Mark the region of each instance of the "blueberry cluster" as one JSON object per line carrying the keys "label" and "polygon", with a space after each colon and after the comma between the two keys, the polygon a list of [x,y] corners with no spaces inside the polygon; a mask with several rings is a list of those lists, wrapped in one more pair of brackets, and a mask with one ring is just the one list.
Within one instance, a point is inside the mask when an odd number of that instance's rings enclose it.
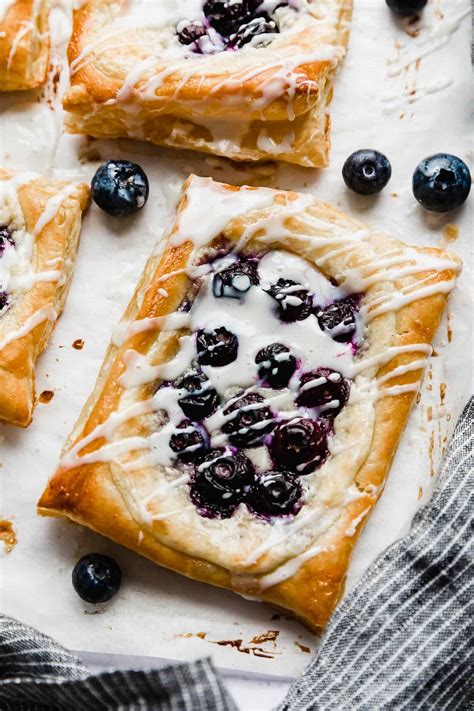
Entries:
{"label": "blueberry cluster", "polygon": [[[202,44],[198,44],[201,39],[207,36],[212,40],[212,31],[218,34],[222,43],[222,49],[236,50],[251,42],[255,37],[278,33],[279,29],[277,21],[265,11],[260,9],[264,0],[206,0],[203,6],[203,11],[206,19],[205,23],[196,20],[180,23],[177,28],[177,34],[179,42],[186,46],[194,45],[195,51],[203,51]],[[277,7],[289,5],[283,0]]]}
{"label": "blueberry cluster", "polygon": [[[14,241],[11,232],[7,226],[3,225],[4,226],[0,226],[0,258],[2,257],[8,245],[14,245]],[[8,293],[0,288],[0,313],[7,306],[9,302],[9,298]]]}
{"label": "blueberry cluster", "polygon": [[[443,153],[439,153],[424,158],[419,164],[413,174],[412,181],[412,188],[414,196],[421,206],[427,210],[433,212],[445,213],[457,209],[466,201],[471,189],[471,177],[469,169],[465,162],[455,155]],[[342,173],[345,184],[349,189],[358,194],[368,196],[377,194],[387,185],[391,177],[392,169],[389,159],[383,154],[373,149],[362,149],[354,152],[346,160],[343,166]]]}
{"label": "blueberry cluster", "polygon": [[[334,417],[338,415],[348,400],[350,387],[348,381],[339,373],[328,368],[321,368],[298,375],[296,404],[304,412],[289,420],[280,420],[261,394],[253,391],[239,394],[223,404],[221,432],[227,437],[227,448],[212,449],[205,421],[221,406],[220,398],[201,366],[222,367],[236,361],[239,345],[238,336],[222,326],[210,331],[201,330],[196,334],[197,360],[187,372],[171,385],[182,391],[178,401],[184,417],[169,443],[178,460],[193,467],[190,485],[190,496],[202,516],[224,518],[231,517],[242,502],[257,516],[295,515],[301,507],[302,487],[300,477],[311,473],[324,463],[328,455],[328,441]],[[350,297],[324,307],[314,306],[314,296],[302,285],[288,279],[280,279],[266,290],[275,301],[275,308],[282,321],[288,323],[316,317],[322,329],[338,342],[350,342],[356,330],[357,297]],[[259,383],[262,388],[282,389],[288,387],[298,368],[297,358],[286,345],[274,341],[258,351],[255,358]],[[242,258],[214,273],[212,288],[215,298],[243,299],[252,286],[259,286],[258,260],[250,258]],[[242,450],[266,445],[274,466],[272,471],[259,474]]]}

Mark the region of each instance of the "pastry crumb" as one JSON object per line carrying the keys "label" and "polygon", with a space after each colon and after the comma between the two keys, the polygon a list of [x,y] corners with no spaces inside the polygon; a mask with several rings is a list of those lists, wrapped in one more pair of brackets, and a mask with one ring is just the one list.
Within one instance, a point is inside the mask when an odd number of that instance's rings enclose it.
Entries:
{"label": "pastry crumb", "polygon": [[449,223],[443,228],[443,233],[444,237],[447,242],[454,242],[458,238],[459,234],[459,229],[457,225],[453,223]]}
{"label": "pastry crumb", "polygon": [[269,630],[259,635],[254,636],[249,642],[249,644],[261,644],[270,641],[275,642],[280,633],[278,630]]}
{"label": "pastry crumb", "polygon": [[53,399],[54,395],[54,391],[49,390],[45,390],[39,395],[38,399],[40,403],[44,404],[48,404]]}
{"label": "pastry crumb", "polygon": [[300,643],[301,642],[295,641],[294,643],[302,652],[307,653],[311,653],[312,650],[307,646]]}
{"label": "pastry crumb", "polygon": [[77,339],[73,342],[72,347],[77,350],[82,350],[84,346],[84,340],[82,339]]}
{"label": "pastry crumb", "polygon": [[0,520],[0,541],[2,541],[4,545],[4,550],[5,554],[11,553],[18,542],[18,540],[12,522],[7,520]]}

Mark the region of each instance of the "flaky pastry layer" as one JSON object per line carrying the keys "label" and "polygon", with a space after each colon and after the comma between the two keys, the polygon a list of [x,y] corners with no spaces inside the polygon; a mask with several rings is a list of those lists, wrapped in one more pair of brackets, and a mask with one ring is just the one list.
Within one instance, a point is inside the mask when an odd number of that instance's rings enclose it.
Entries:
{"label": "flaky pastry layer", "polygon": [[47,0],[4,0],[0,9],[0,91],[11,91],[31,89],[43,84],[46,79],[49,64],[50,40],[48,23],[49,13],[49,5]]}
{"label": "flaky pastry layer", "polygon": [[[343,592],[345,576],[356,540],[379,496],[419,386],[431,342],[461,263],[458,259],[440,250],[410,247],[359,222],[327,204],[296,193],[223,185],[192,176],[185,184],[176,220],[163,245],[149,260],[120,326],[122,337],[110,346],[96,385],[64,449],[63,460],[38,503],[39,514],[69,518],[92,529],[170,569],[186,576],[266,601],[291,612],[312,629],[323,628]],[[227,248],[257,254],[281,249],[304,258],[312,267],[351,293],[362,293],[361,311],[364,315],[364,347],[354,359],[354,377],[350,401],[334,421],[334,449],[310,485],[313,498],[285,528],[287,538],[269,546],[274,526],[246,518],[221,520],[206,524],[196,518],[166,515],[167,495],[157,493],[163,472],[161,466],[128,466],[136,461],[136,453],[119,449],[130,437],[149,437],[158,427],[153,414],[139,409],[156,391],[159,378],[129,388],[124,383],[131,352],[145,357],[152,368],[171,361],[178,354],[184,330],[163,330],[159,318],[176,311],[186,298],[192,300],[200,281],[193,269]],[[333,514],[325,527],[313,521],[315,512]],[[301,520],[306,521],[304,532],[314,531],[312,540],[299,536]],[[289,533],[296,539],[293,548],[288,546]],[[130,415],[117,423],[128,407]]]}
{"label": "flaky pastry layer", "polygon": [[79,242],[82,214],[89,202],[89,186],[45,179],[31,174],[19,174],[0,169],[0,191],[3,203],[0,207],[7,228],[13,223],[25,240],[31,241],[31,255],[22,266],[24,273],[14,274],[19,285],[10,296],[11,303],[0,316],[0,421],[26,428],[30,424],[35,403],[34,378],[35,362],[46,346],[55,324],[63,308],[71,280]]}
{"label": "flaky pastry layer", "polygon": [[190,54],[183,58],[168,57],[164,48],[160,52],[161,33],[152,26],[126,29],[114,24],[125,12],[125,2],[113,3],[108,0],[86,0],[74,14],[74,27],[68,53],[71,70],[71,87],[64,97],[64,107],[68,113],[66,123],[68,131],[104,138],[134,137],[164,146],[186,148],[245,161],[270,160],[275,159],[310,167],[322,167],[328,165],[330,121],[328,107],[332,98],[334,74],[347,48],[352,0],[309,0],[306,4],[310,9],[295,24],[263,48],[246,47],[239,51],[204,56]]}

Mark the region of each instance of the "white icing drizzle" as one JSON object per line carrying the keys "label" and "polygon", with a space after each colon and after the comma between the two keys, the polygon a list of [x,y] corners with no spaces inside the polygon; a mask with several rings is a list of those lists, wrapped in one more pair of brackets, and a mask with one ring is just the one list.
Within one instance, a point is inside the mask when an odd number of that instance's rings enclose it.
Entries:
{"label": "white icing drizzle", "polygon": [[73,195],[77,192],[77,186],[73,184],[69,184],[63,188],[56,194],[47,201],[43,211],[34,228],[32,234],[33,238],[36,238],[49,223],[53,221],[62,205],[67,198]]}
{"label": "white icing drizzle", "polygon": [[60,264],[64,268],[35,271],[34,248],[35,239],[46,226],[54,219],[65,200],[77,191],[77,186],[69,184],[46,202],[44,209],[37,222],[31,234],[27,232],[17,192],[20,186],[39,177],[32,173],[17,173],[10,180],[0,181],[0,223],[10,229],[15,245],[5,244],[3,254],[0,258],[0,290],[4,291],[13,296],[28,292],[36,283],[45,282],[64,284],[66,277],[65,267],[69,266],[62,257],[48,262],[47,267],[54,267]]}
{"label": "white icing drizzle", "polygon": [[57,314],[53,307],[45,307],[35,312],[31,317],[27,319],[23,325],[15,331],[11,331],[0,343],[0,351],[6,348],[11,343],[16,340],[24,337],[27,335],[39,325],[47,321],[55,322],[57,318]]}
{"label": "white icing drizzle", "polygon": [[471,14],[471,8],[467,8],[457,14],[451,15],[445,14],[441,19],[437,18],[427,30],[420,35],[417,45],[415,49],[411,49],[398,58],[389,62],[389,67],[387,73],[389,77],[394,77],[401,74],[406,68],[421,59],[445,46],[449,41],[452,35],[460,26],[462,21]]}
{"label": "white icing drizzle", "polygon": [[0,4],[0,22],[4,22],[7,14],[12,6],[16,1],[17,0],[3,0]]}
{"label": "white icing drizzle", "polygon": [[382,97],[381,101],[384,105],[384,111],[389,114],[401,109],[407,103],[410,105],[430,95],[438,93],[451,86],[453,82],[453,78],[444,78],[440,77],[422,86],[417,85],[416,88],[407,88],[396,94],[388,94]]}

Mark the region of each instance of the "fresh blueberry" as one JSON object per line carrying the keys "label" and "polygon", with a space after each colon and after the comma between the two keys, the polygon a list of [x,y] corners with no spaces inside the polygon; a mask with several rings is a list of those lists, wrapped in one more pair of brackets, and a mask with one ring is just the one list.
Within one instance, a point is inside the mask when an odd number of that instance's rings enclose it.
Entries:
{"label": "fresh blueberry", "polygon": [[419,12],[424,8],[427,3],[427,0],[386,0],[388,7],[394,12],[402,17],[406,17],[414,15]]}
{"label": "fresh blueberry", "polygon": [[228,37],[237,31],[241,25],[249,21],[259,5],[261,4],[262,0],[206,0],[203,7],[204,13],[212,27],[221,34]]}
{"label": "fresh blueberry", "polygon": [[14,245],[14,241],[10,231],[7,226],[0,226],[0,257],[2,256],[8,244],[9,245]]}
{"label": "fresh blueberry", "polygon": [[190,484],[190,495],[200,514],[209,518],[215,517],[222,518],[229,518],[245,497],[254,481],[254,469],[249,459],[241,452],[235,452],[220,449],[209,452],[200,462]]}
{"label": "fresh blueberry", "polygon": [[206,441],[202,432],[189,421],[184,421],[179,424],[177,429],[183,431],[178,431],[171,435],[169,443],[171,450],[178,456],[176,457],[184,462],[188,462],[193,460],[207,448]]}
{"label": "fresh blueberry", "polygon": [[328,456],[327,427],[323,422],[304,418],[296,418],[287,422],[281,423],[276,427],[273,433],[271,447],[271,453],[276,465],[292,471],[298,474],[306,474],[312,472],[323,463]]}
{"label": "fresh blueberry", "polygon": [[305,319],[310,315],[313,308],[313,300],[311,294],[300,284],[290,279],[286,279],[280,278],[277,283],[271,286],[269,290],[270,295],[277,301],[280,317],[283,321],[288,322],[300,321]]}
{"label": "fresh blueberry", "polygon": [[175,384],[176,389],[184,389],[188,393],[179,399],[178,402],[185,416],[193,421],[198,421],[207,418],[217,410],[220,400],[218,394],[202,371],[194,369],[180,378]]}
{"label": "fresh blueberry", "polygon": [[249,260],[242,260],[234,263],[215,274],[213,280],[213,293],[216,298],[228,297],[229,298],[241,299],[252,285],[257,285],[259,282],[257,267],[256,263]]}
{"label": "fresh blueberry", "polygon": [[350,343],[355,334],[356,330],[356,318],[357,302],[354,298],[349,297],[346,299],[342,299],[324,307],[318,307],[315,312],[321,329],[326,332],[336,341],[342,343]]}
{"label": "fresh blueberry", "polygon": [[186,46],[195,43],[207,33],[202,23],[198,21],[193,21],[188,23],[186,22],[180,23],[177,28],[177,33],[178,39],[181,44]]}
{"label": "fresh blueberry", "polygon": [[453,155],[442,153],[438,153],[421,160],[413,175],[413,192],[416,199],[426,210],[443,213],[456,209],[464,203],[470,193],[471,185],[471,176],[468,166],[459,158]]}
{"label": "fresh blueberry", "polygon": [[103,603],[108,601],[118,592],[121,582],[121,570],[117,562],[108,556],[97,553],[92,553],[84,556],[77,562],[72,572],[72,583],[75,590],[80,597],[85,601],[91,603]]}
{"label": "fresh blueberry", "polygon": [[255,514],[265,517],[288,515],[295,515],[300,510],[301,506],[302,485],[299,479],[294,475],[287,472],[272,471],[261,475],[247,497],[247,504]]}
{"label": "fresh blueberry", "polygon": [[4,291],[0,291],[0,311],[2,311],[7,305],[9,300],[8,293]]}
{"label": "fresh blueberry", "polygon": [[230,40],[230,47],[240,48],[252,41],[256,37],[268,34],[279,33],[279,28],[275,21],[266,14],[255,18],[246,24],[240,26],[235,34],[231,35]]}
{"label": "fresh blueberry", "polygon": [[392,170],[391,165],[386,156],[379,152],[371,149],[363,149],[355,152],[350,155],[345,162],[342,171],[343,178],[348,188],[357,193],[364,195],[372,195],[379,192],[386,186],[390,179]]}
{"label": "fresh blueberry", "polygon": [[222,427],[222,431],[228,436],[230,443],[238,447],[253,447],[258,446],[275,425],[273,415],[270,409],[266,404],[262,396],[256,393],[250,393],[239,398],[233,402],[224,411],[223,415],[228,416],[234,413],[233,416],[228,418]]}
{"label": "fresh blueberry", "polygon": [[296,360],[287,347],[279,343],[273,343],[260,350],[257,354],[255,361],[259,365],[258,372],[259,377],[264,384],[272,388],[279,389],[286,387],[295,371],[297,366]]}
{"label": "fresh blueberry", "polygon": [[216,367],[221,367],[227,365],[232,362],[237,358],[238,348],[238,339],[236,335],[223,327],[210,331],[199,331],[197,337],[197,342],[198,360],[201,365],[208,365]]}
{"label": "fresh blueberry", "polygon": [[322,408],[326,417],[335,417],[342,409],[348,400],[349,396],[350,388],[349,382],[338,372],[327,368],[320,368],[302,376],[297,397],[297,405],[308,408]]}
{"label": "fresh blueberry", "polygon": [[132,215],[142,208],[148,199],[149,191],[149,184],[146,174],[139,165],[125,160],[108,160],[98,169],[92,181],[92,189],[93,199],[100,208],[110,215],[120,217]]}

